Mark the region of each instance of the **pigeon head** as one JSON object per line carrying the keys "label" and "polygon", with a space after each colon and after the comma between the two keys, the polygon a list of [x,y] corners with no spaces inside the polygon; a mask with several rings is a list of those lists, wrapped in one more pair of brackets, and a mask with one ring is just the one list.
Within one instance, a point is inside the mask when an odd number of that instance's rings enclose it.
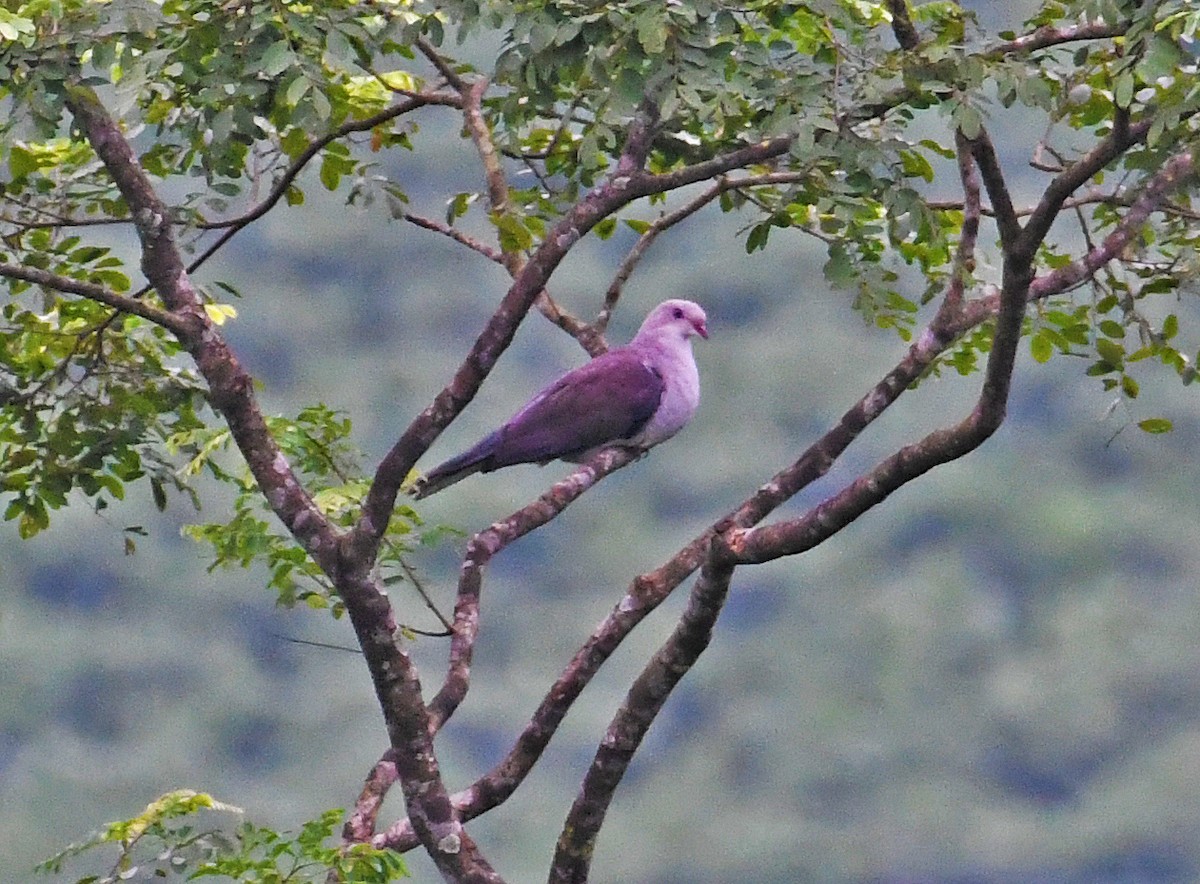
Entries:
{"label": "pigeon head", "polygon": [[660,304],[649,313],[639,330],[635,339],[652,336],[657,337],[677,335],[685,340],[694,335],[707,339],[708,335],[705,312],[697,303],[683,299],[671,299]]}

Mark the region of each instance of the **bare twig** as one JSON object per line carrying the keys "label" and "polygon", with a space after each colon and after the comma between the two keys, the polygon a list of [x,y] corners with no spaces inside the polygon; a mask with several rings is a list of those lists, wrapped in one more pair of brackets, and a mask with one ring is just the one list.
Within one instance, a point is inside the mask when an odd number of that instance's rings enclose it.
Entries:
{"label": "bare twig", "polygon": [[1099,142],[1086,154],[1054,178],[1047,187],[1021,233],[1021,241],[1017,249],[1023,256],[1033,254],[1044,239],[1067,199],[1079,188],[1130,147],[1143,139],[1150,128],[1152,120],[1143,120],[1136,124],[1114,128],[1110,134]]}
{"label": "bare twig", "polygon": [[451,239],[482,255],[489,260],[503,266],[505,262],[505,256],[499,251],[454,227],[429,218],[411,213],[405,212],[403,216],[404,220],[424,229],[438,233]]}
{"label": "bare twig", "polygon": [[728,191],[763,186],[794,183],[804,180],[805,172],[788,171],[736,177],[722,176],[712,185],[696,197],[678,208],[659,217],[644,231],[619,265],[616,273],[606,292],[603,308],[594,325],[601,330],[605,329],[623,288],[645,254],[660,234],[666,230],[680,223]]}
{"label": "bare twig", "polygon": [[454,68],[451,62],[445,57],[425,38],[418,38],[416,42],[417,47],[436,69],[439,73],[456,92],[463,94],[467,88],[465,81]]}
{"label": "bare twig", "polygon": [[440,93],[424,93],[416,97],[409,98],[369,117],[349,121],[311,142],[287,168],[273,186],[265,199],[251,209],[235,218],[201,224],[201,229],[221,229],[225,232],[187,266],[188,273],[193,273],[243,229],[269,212],[283,197],[304,168],[329,144],[356,132],[368,131],[390,120],[424,106],[436,104],[458,107],[460,103],[458,96]]}
{"label": "bare twig", "polygon": [[39,221],[22,221],[7,215],[0,216],[0,220],[23,230],[68,228],[73,227],[123,225],[132,224],[132,219],[125,217],[77,218],[57,213],[42,206],[38,206],[8,194],[2,194],[0,198],[17,206],[25,211],[44,216],[49,220]]}

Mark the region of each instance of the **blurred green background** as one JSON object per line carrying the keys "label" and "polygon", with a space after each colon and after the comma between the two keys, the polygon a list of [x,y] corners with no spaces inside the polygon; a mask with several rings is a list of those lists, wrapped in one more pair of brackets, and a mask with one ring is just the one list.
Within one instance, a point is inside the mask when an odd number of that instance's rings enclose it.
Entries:
{"label": "blurred green background", "polygon": [[[672,697],[617,794],[592,867],[595,882],[991,881],[1102,882],[1182,881],[1200,878],[1200,644],[1197,411],[1192,390],[1147,371],[1137,412],[1115,409],[1079,360],[1021,357],[1008,422],[981,451],[920,479],[818,549],[800,558],[739,571],[712,646]],[[84,507],[57,514],[51,530],[24,544],[8,531],[0,570],[0,881],[29,881],[31,865],[110,820],[130,817],[168,788],[203,789],[273,826],[292,826],[328,807],[349,805],[386,739],[362,660],[281,640],[280,635],[350,644],[350,627],[321,613],[276,610],[260,571],[206,573],[206,551],[178,534],[197,515],[179,500],[160,516],[145,491],[97,516]],[[767,252],[747,257],[738,234],[746,219],[710,212],[665,236],[632,279],[610,337],[624,342],[651,306],[666,297],[694,297],[710,312],[711,341],[696,345],[705,393],[697,418],[678,438],[599,486],[560,518],[501,554],[488,572],[472,693],[437,743],[451,789],[463,787],[499,760],[560,668],[638,573],[654,567],[814,441],[904,353],[894,334],[868,328],[822,280],[820,243],[776,233]],[[247,294],[228,332],[251,371],[261,378],[264,410],[282,414],[319,401],[348,413],[372,465],[443,384],[506,287],[500,269],[430,233],[386,222],[384,208],[354,209],[312,187],[306,207],[271,216],[238,237],[205,278],[231,281]],[[539,767],[508,804],[470,825],[487,854],[512,882],[543,880],[561,822],[598,739],[632,676],[667,634],[682,603],[682,591],[635,632],[576,705]],[[549,379],[585,358],[575,343],[534,315],[478,399],[430,452],[425,468],[478,439]],[[903,443],[960,417],[972,404],[980,379],[933,380],[906,395],[827,475],[780,514],[797,514]],[[560,464],[475,477],[421,505],[428,520],[478,530],[524,503],[568,469]],[[439,150],[398,158],[395,169],[421,212],[442,214],[441,181],[479,182],[449,120]],[[608,242],[584,241],[551,288],[569,309],[590,316],[633,234],[625,229]],[[462,540],[413,557],[435,598],[450,611]],[[424,638],[415,645],[427,690],[438,684],[447,644]],[[391,591],[402,620],[430,627],[420,602],[401,585]],[[1150,437],[1125,424],[1162,414],[1175,420],[1175,433]],[[1013,174],[1023,169],[1031,145],[1010,141],[1004,158]],[[122,527],[144,525],[136,556],[123,555]],[[995,127],[1018,137],[1038,127],[1002,114]],[[431,864],[411,853],[417,881],[436,880]],[[1197,321],[1194,303],[1165,305]],[[1030,171],[1025,196],[1045,182]],[[219,518],[218,499],[199,518]]]}

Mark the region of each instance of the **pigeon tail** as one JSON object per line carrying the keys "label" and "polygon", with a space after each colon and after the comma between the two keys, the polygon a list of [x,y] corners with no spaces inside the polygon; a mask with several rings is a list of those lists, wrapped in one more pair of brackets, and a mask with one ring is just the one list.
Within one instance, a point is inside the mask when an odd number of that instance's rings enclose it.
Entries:
{"label": "pigeon tail", "polygon": [[478,472],[486,472],[493,468],[490,462],[500,441],[501,434],[499,430],[490,434],[471,448],[439,465],[418,481],[408,493],[415,499],[420,500],[460,481],[465,478]]}

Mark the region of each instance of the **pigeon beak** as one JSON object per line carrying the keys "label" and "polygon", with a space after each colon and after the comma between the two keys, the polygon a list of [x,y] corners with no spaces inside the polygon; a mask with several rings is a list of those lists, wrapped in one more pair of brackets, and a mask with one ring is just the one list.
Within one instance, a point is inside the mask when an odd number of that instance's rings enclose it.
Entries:
{"label": "pigeon beak", "polygon": [[693,326],[697,334],[701,336],[703,339],[707,340],[709,336],[705,320],[701,320],[693,324]]}

